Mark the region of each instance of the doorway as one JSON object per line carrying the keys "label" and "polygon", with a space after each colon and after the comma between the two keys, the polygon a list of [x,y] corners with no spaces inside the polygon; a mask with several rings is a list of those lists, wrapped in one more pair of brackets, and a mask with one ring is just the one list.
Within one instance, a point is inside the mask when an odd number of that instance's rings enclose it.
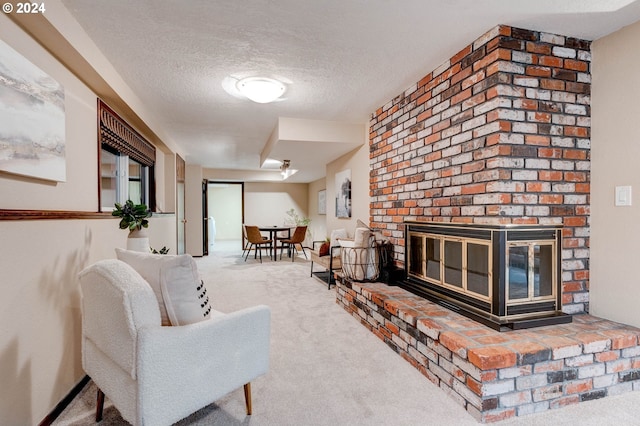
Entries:
{"label": "doorway", "polygon": [[244,221],[244,183],[240,182],[228,182],[208,181],[206,191],[206,197],[207,225],[204,230],[206,234],[204,240],[208,242],[207,252],[218,251],[238,251],[242,249],[243,240],[242,231],[242,225]]}

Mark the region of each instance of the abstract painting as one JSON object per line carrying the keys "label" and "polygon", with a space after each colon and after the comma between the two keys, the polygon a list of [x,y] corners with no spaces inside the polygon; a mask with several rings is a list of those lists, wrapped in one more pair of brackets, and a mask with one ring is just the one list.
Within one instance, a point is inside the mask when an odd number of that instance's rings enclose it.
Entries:
{"label": "abstract painting", "polygon": [[66,180],[65,141],[65,96],[63,86],[0,39],[0,171],[42,179],[62,182]]}
{"label": "abstract painting", "polygon": [[336,217],[341,218],[351,218],[351,170],[348,169],[335,174],[335,192],[336,196],[335,205]]}

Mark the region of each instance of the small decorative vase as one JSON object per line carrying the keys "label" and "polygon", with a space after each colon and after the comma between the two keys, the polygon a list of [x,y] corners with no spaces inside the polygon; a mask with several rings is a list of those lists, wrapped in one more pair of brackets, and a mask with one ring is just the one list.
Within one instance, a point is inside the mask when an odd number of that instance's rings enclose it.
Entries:
{"label": "small decorative vase", "polygon": [[148,253],[150,252],[150,248],[148,234],[146,228],[135,229],[130,231],[127,239],[127,250]]}

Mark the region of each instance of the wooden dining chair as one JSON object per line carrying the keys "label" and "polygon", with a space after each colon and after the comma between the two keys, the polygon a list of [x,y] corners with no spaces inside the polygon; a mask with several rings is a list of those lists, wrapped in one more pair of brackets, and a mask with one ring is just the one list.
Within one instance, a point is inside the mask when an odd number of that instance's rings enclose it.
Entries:
{"label": "wooden dining chair", "polygon": [[245,263],[247,259],[252,247],[255,248],[254,258],[257,258],[259,252],[260,260],[262,264],[262,249],[265,248],[272,249],[273,239],[265,239],[261,234],[258,226],[245,226],[246,235],[247,239],[250,244],[245,255]]}
{"label": "wooden dining chair", "polygon": [[280,259],[282,259],[282,253],[286,247],[290,256],[291,256],[292,262],[294,261],[296,253],[298,252],[296,245],[300,245],[303,253],[306,259],[308,258],[303,245],[302,244],[306,237],[307,226],[297,226],[292,237],[291,238],[279,240],[282,244],[281,246]]}

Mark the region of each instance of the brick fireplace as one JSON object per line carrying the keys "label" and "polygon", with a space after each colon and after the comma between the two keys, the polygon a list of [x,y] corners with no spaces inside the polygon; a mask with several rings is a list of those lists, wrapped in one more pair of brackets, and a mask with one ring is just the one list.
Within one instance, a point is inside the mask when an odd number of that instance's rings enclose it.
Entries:
{"label": "brick fireplace", "polygon": [[[520,302],[545,303],[560,316],[572,313],[574,322],[501,332],[500,317],[494,329],[466,312],[464,316],[422,296],[418,290],[373,282],[358,283],[337,274],[336,300],[361,323],[481,422],[492,422],[640,389],[640,329],[588,315],[590,174],[590,42],[564,36],[497,25],[374,113],[370,122],[370,224],[392,241],[394,264],[429,291],[435,288],[448,302],[460,298],[472,314],[493,309],[493,300],[502,296],[487,286],[493,278],[487,263],[469,259],[465,253],[485,253],[481,258],[495,259],[490,253],[491,244],[478,233],[488,228],[557,229],[557,240],[521,238],[510,246],[522,258],[540,253],[561,267],[549,271],[547,281],[558,287],[523,286],[522,295],[510,279],[498,286],[507,287],[505,309],[527,310],[530,306]],[[439,226],[471,229],[475,233],[469,241],[440,233]],[[546,256],[544,244],[553,244],[561,253]],[[453,256],[456,262],[447,262],[447,248]],[[430,264],[440,267],[430,271]]]}
{"label": "brick fireplace", "polygon": [[370,163],[371,225],[389,238],[394,245],[396,266],[404,267],[404,221],[435,221],[483,224],[533,224],[562,226],[562,311],[571,314],[588,312],[589,246],[590,136],[590,41],[499,25],[483,35],[374,113],[370,122]]}

